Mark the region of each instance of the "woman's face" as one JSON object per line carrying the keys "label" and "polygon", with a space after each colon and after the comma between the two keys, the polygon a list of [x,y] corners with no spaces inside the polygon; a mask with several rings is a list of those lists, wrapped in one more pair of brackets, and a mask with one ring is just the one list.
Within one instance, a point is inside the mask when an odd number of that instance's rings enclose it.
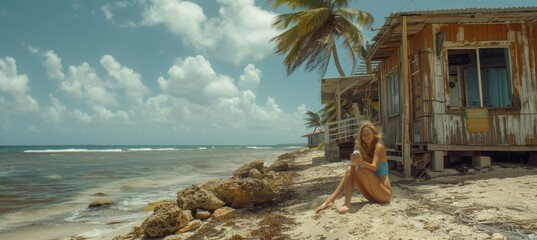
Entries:
{"label": "woman's face", "polygon": [[374,135],[372,130],[369,128],[367,127],[362,130],[361,137],[362,141],[366,143],[368,146],[372,143],[374,139]]}

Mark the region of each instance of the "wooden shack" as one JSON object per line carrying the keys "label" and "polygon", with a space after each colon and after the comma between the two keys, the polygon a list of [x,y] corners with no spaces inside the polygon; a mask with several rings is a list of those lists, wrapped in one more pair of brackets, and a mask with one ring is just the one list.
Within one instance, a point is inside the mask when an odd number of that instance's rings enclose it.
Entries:
{"label": "wooden shack", "polygon": [[474,164],[485,166],[494,152],[521,152],[529,154],[537,150],[537,7],[525,8],[469,9],[405,12],[391,14],[374,39],[374,43],[370,46],[367,61],[379,61],[379,66],[372,70],[378,79],[381,99],[380,118],[387,148],[392,149],[391,156],[400,156],[399,160],[403,163],[405,176],[410,176],[413,169],[424,168],[431,161],[430,169],[442,171],[447,160],[461,156],[474,157]]}
{"label": "wooden shack", "polygon": [[324,132],[322,129],[318,129],[310,133],[304,135],[301,137],[306,137],[308,142],[306,146],[309,148],[311,148],[318,147],[321,142],[323,142],[324,138]]}

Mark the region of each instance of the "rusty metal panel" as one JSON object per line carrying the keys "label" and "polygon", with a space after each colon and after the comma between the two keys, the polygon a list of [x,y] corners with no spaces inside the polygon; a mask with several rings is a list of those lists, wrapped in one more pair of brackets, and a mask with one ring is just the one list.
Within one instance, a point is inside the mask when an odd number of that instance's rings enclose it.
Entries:
{"label": "rusty metal panel", "polygon": [[509,25],[503,24],[469,24],[463,26],[464,32],[464,41],[496,41],[507,40],[507,26]]}
{"label": "rusty metal panel", "polygon": [[[411,74],[416,71],[416,76],[412,80],[412,106],[416,106],[413,112],[413,117],[422,119],[413,119],[413,132],[421,135],[421,142],[434,144],[504,146],[508,145],[519,146],[537,145],[537,21],[527,23],[495,24],[427,24],[422,31],[415,34],[409,41],[409,60],[418,59],[411,67]],[[509,47],[511,69],[510,73],[513,90],[512,109],[490,109],[489,113],[491,128],[490,132],[469,133],[466,124],[464,109],[447,109],[446,105],[447,77],[445,71],[447,64],[447,59],[444,52],[438,56],[435,52],[435,34],[440,31],[446,32],[445,40],[453,47],[461,47],[484,43],[501,44]],[[388,148],[392,148],[401,143],[401,125],[399,116],[388,117],[386,81],[386,76],[392,72],[394,68],[399,68],[399,51],[395,51],[390,57],[383,60],[378,70],[382,106],[381,111],[383,131],[385,135],[385,142]]]}

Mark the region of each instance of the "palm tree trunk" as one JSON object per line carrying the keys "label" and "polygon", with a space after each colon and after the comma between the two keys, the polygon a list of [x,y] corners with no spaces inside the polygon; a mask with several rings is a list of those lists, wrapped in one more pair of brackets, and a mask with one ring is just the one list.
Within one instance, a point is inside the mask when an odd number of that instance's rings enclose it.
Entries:
{"label": "palm tree trunk", "polygon": [[337,51],[335,43],[333,46],[332,44],[332,50],[334,62],[339,73],[342,78],[343,76],[344,78],[345,74],[342,68],[339,60]]}

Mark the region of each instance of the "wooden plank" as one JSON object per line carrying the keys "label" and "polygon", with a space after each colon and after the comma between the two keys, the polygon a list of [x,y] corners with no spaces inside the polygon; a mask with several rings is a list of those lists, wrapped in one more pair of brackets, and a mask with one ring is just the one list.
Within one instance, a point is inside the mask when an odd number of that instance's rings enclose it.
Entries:
{"label": "wooden plank", "polygon": [[482,146],[474,145],[463,145],[441,144],[431,144],[427,144],[427,149],[430,151],[505,151],[512,152],[533,151],[537,151],[537,145],[518,146],[508,145],[480,145]]}
{"label": "wooden plank", "polygon": [[407,17],[403,15],[402,20],[402,34],[401,38],[402,44],[402,52],[401,56],[403,77],[402,80],[403,90],[403,112],[402,116],[403,120],[403,134],[402,145],[404,172],[404,177],[411,177],[411,171],[412,159],[410,153],[410,133],[409,129],[410,121],[410,81],[409,76],[408,53],[407,28]]}

